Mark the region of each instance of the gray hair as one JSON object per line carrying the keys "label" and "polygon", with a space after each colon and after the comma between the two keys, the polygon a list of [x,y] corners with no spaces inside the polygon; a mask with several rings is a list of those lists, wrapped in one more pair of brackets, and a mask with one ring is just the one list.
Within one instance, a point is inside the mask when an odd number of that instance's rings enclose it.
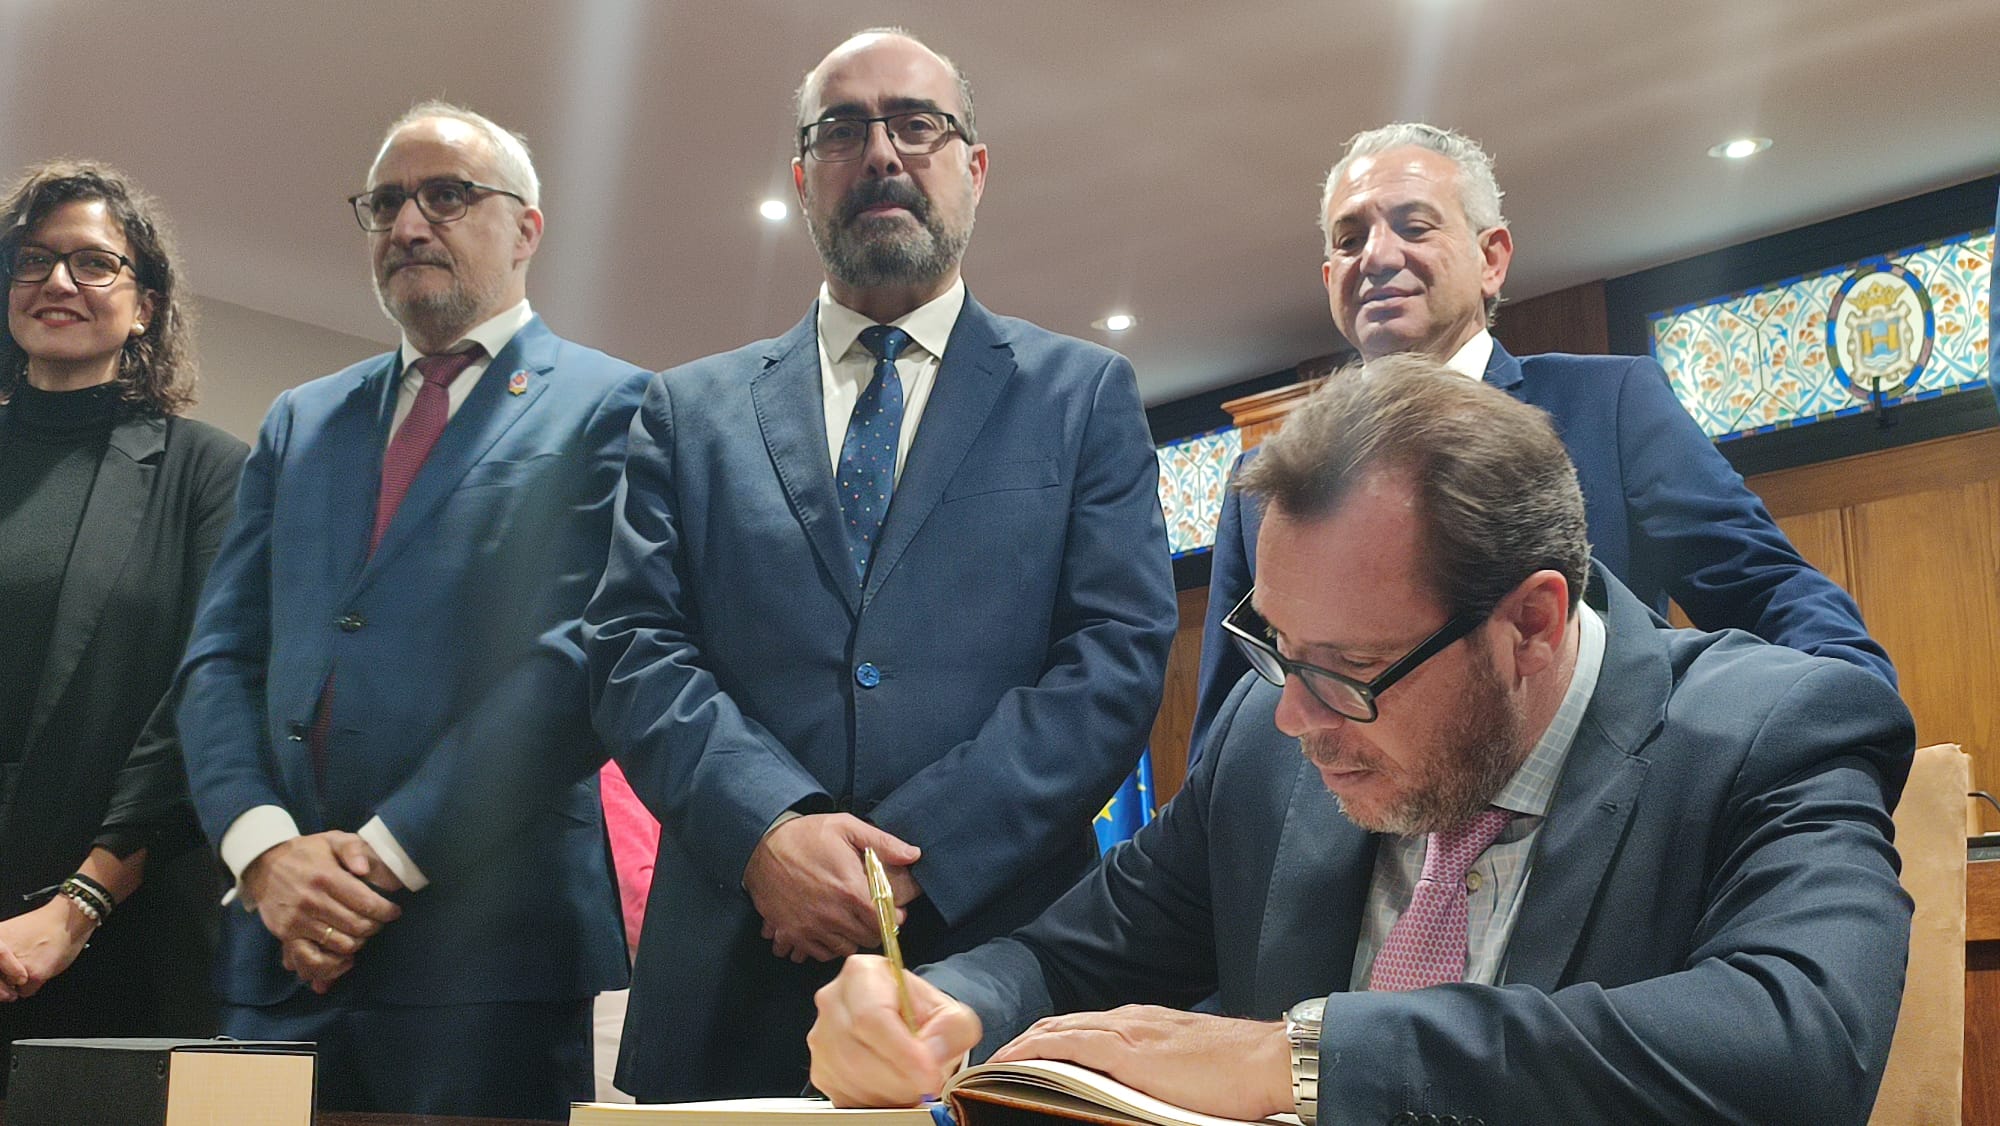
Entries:
{"label": "gray hair", "polygon": [[1569,585],[1572,610],[1588,578],[1589,550],[1584,504],[1574,467],[1547,413],[1419,354],[1398,353],[1333,373],[1290,414],[1279,432],[1261,445],[1235,481],[1239,491],[1299,521],[1329,518],[1364,481],[1389,473],[1409,482],[1418,510],[1421,577],[1432,594],[1452,613],[1488,611],[1529,576],[1544,569],[1560,572]]}
{"label": "gray hair", "polygon": [[495,185],[517,193],[529,207],[538,207],[540,183],[524,136],[502,127],[483,115],[464,107],[441,100],[427,100],[413,106],[391,124],[385,132],[375,162],[380,163],[381,156],[401,131],[424,120],[437,119],[455,120],[474,127],[486,138],[493,160]]}
{"label": "gray hair", "polygon": [[[909,40],[934,54],[945,66],[955,80],[960,101],[960,111],[956,116],[967,146],[977,143],[972,86],[962,69],[951,59],[936,50],[907,30],[896,26],[878,26],[864,29],[850,36],[833,50],[838,51],[840,47],[865,36],[893,36]],[[795,120],[799,129],[811,124],[813,109],[819,95],[821,66],[825,58],[806,73],[794,96]]]}
{"label": "gray hair", "polygon": [[1340,160],[1332,167],[1324,183],[1318,221],[1326,241],[1327,255],[1331,259],[1331,230],[1327,219],[1337,181],[1354,160],[1410,145],[1438,153],[1453,162],[1458,172],[1459,203],[1474,233],[1508,225],[1501,211],[1502,192],[1494,176],[1493,159],[1477,142],[1458,132],[1422,123],[1401,122],[1357,133],[1347,142]]}

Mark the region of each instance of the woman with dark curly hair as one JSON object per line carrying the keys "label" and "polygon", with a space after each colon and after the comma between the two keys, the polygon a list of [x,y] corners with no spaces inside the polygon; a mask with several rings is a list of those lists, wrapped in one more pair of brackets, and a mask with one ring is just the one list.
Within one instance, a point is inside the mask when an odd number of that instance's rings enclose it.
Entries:
{"label": "woman with dark curly hair", "polygon": [[169,689],[192,622],[197,595],[229,518],[246,446],[213,427],[178,416],[192,401],[193,366],[184,294],[155,206],[120,173],[101,165],[64,161],[33,167],[0,205],[0,267],[7,284],[7,315],[0,336],[0,1091],[5,1091],[7,1043],[25,1036],[206,1034],[215,1020],[206,984],[219,883],[188,806]]}

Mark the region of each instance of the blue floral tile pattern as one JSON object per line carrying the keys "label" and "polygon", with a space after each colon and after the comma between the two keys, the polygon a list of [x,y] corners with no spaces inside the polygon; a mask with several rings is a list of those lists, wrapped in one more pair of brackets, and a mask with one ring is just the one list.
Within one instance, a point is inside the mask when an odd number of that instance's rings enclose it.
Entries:
{"label": "blue floral tile pattern", "polygon": [[1240,432],[1234,428],[1227,428],[1158,446],[1160,497],[1166,520],[1170,550],[1176,558],[1212,547],[1228,473],[1242,451]]}
{"label": "blue floral tile pattern", "polygon": [[[1922,318],[1907,322],[1912,356],[1924,356],[1910,383],[1887,394],[1886,403],[1914,401],[1981,387],[1987,378],[1993,233],[1986,229],[1776,282],[1769,286],[1649,315],[1653,355],[1668,372],[1676,395],[1707,434],[1720,441],[1867,410],[1869,402],[1829,349],[1829,315],[1858,275],[1907,276],[1929,302],[1931,333],[1924,337]],[[1852,332],[1851,312],[1837,316],[1836,332]]]}

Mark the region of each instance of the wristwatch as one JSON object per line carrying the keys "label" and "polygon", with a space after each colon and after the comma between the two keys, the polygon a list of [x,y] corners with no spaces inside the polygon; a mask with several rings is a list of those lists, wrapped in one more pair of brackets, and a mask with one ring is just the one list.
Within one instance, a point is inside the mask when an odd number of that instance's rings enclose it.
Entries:
{"label": "wristwatch", "polygon": [[1326,1001],[1325,997],[1313,997],[1298,1003],[1288,1012],[1285,1023],[1285,1032],[1290,1054],[1292,1085],[1296,1113],[1303,1126],[1316,1126],[1319,1080],[1319,1048],[1324,1008]]}

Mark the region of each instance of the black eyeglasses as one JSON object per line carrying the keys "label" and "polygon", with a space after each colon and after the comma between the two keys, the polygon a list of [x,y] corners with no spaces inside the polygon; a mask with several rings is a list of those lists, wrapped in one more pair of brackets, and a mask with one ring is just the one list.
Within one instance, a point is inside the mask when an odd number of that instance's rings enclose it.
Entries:
{"label": "black eyeglasses", "polygon": [[12,282],[25,284],[42,282],[50,278],[58,264],[64,264],[72,281],[79,286],[106,288],[115,281],[123,268],[133,268],[136,279],[137,270],[126,256],[98,248],[80,248],[67,253],[59,253],[39,246],[20,246],[10,251],[6,259],[6,269]]}
{"label": "black eyeglasses", "polygon": [[521,195],[508,189],[467,180],[434,179],[423,182],[412,192],[395,185],[388,185],[348,197],[358,222],[366,232],[382,232],[392,228],[405,203],[414,198],[423,217],[433,224],[450,223],[463,217],[472,205],[488,195],[505,195],[525,205],[526,201]]}
{"label": "black eyeglasses", "polygon": [[1491,611],[1469,611],[1457,615],[1366,684],[1323,668],[1284,658],[1276,648],[1276,633],[1252,606],[1252,595],[1246,595],[1223,619],[1222,626],[1261,677],[1274,686],[1283,687],[1288,675],[1297,675],[1314,699],[1330,710],[1356,722],[1371,723],[1378,717],[1377,697],[1422,664],[1480,626],[1489,616]]}
{"label": "black eyeglasses", "polygon": [[939,150],[955,136],[965,136],[953,114],[940,111],[913,111],[873,117],[830,117],[810,123],[799,130],[801,151],[823,162],[843,162],[859,158],[865,149],[874,123],[881,122],[896,152],[908,156],[930,154]]}

